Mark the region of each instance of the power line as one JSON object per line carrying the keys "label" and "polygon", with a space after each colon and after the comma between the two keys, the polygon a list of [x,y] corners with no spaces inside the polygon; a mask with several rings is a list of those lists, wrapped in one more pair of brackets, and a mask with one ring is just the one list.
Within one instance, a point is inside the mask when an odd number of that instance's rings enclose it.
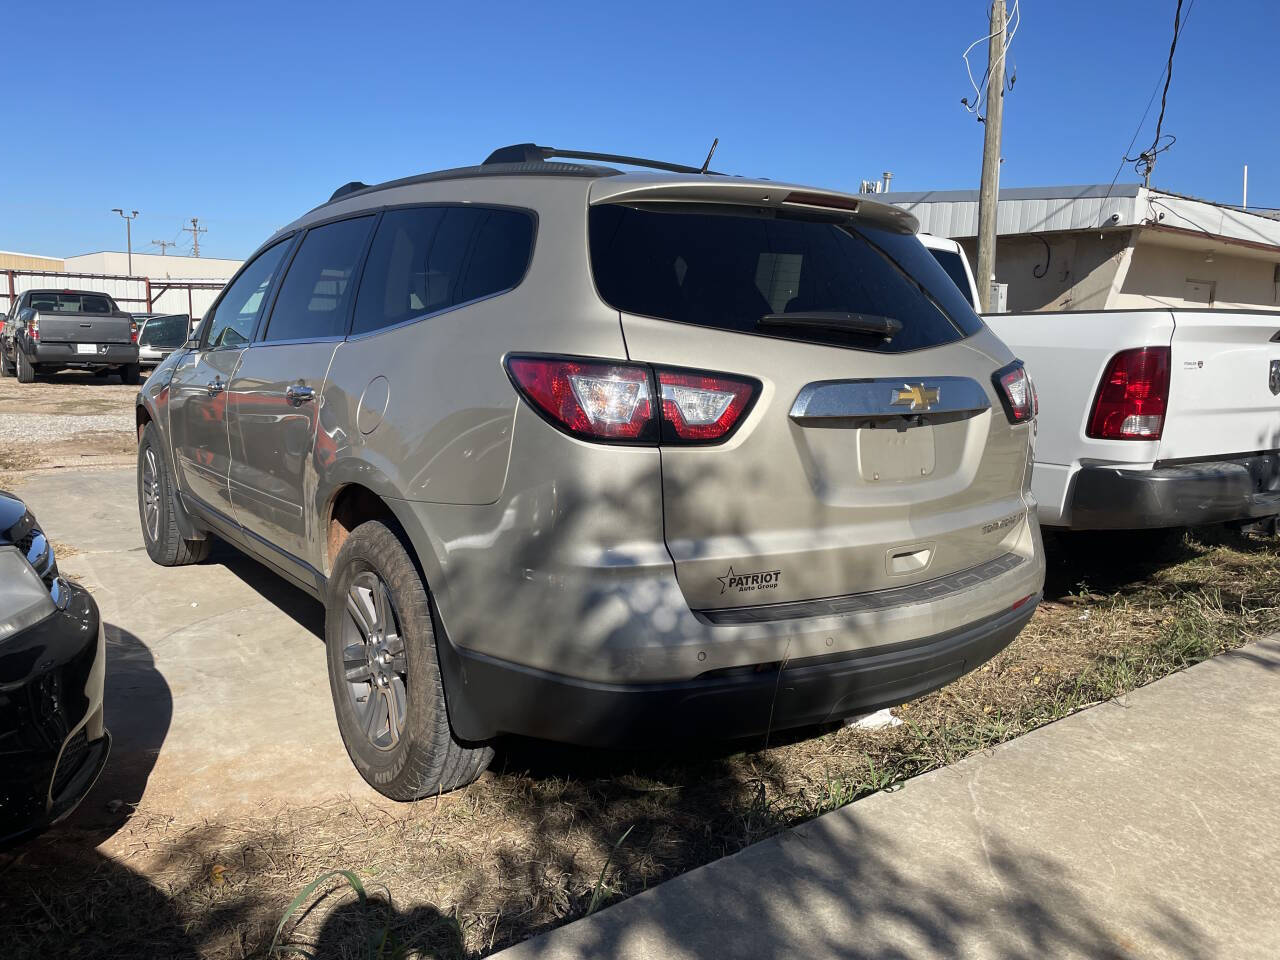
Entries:
{"label": "power line", "polygon": [[[968,58],[969,53],[981,43],[991,41],[1002,32],[1004,36],[1002,57],[1006,58],[1014,37],[1020,25],[1020,0],[1015,0],[1001,30],[978,39],[968,46],[962,54],[970,84],[974,91],[974,99],[971,104],[967,96],[960,100],[967,111],[976,115],[979,120],[984,120],[979,112],[982,101],[987,94],[991,78],[989,63],[980,83],[974,81]],[[1003,76],[1000,81],[1003,88]]]}
{"label": "power line", "polygon": [[1177,0],[1174,21],[1174,30],[1165,71],[1164,84],[1154,139],[1150,148],[1136,157],[1125,157],[1128,162],[1135,162],[1137,170],[1143,174],[1145,186],[1149,186],[1151,173],[1155,165],[1158,155],[1173,145],[1173,137],[1167,145],[1161,146],[1163,122],[1167,105],[1167,98],[1172,76],[1172,68],[1177,44],[1181,29],[1181,14],[1183,0]]}
{"label": "power line", "polygon": [[[1176,30],[1168,59],[1157,79],[1143,113],[1109,185],[1104,200],[1109,197],[1125,164],[1134,161],[1130,159],[1129,154],[1142,130],[1156,95],[1171,69],[1173,54],[1180,33],[1187,25],[1194,7],[1195,0],[1190,0],[1187,6],[1187,13]],[[1163,119],[1164,107],[1162,100],[1161,120]],[[1178,9],[1181,10],[1182,0],[1178,0]],[[1168,87],[1167,82],[1164,87],[1166,97]]]}

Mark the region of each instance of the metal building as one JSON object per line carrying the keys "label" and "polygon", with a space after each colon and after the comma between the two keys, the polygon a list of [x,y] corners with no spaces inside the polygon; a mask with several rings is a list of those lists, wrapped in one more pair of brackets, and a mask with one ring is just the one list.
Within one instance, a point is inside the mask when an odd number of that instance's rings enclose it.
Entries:
{"label": "metal building", "polygon": [[[995,282],[1007,285],[1007,308],[1010,312],[1184,306],[1280,310],[1280,222],[1268,215],[1133,184],[1103,185],[1003,189],[999,192]],[[911,211],[921,222],[921,231],[958,240],[976,264],[978,191],[887,192],[876,197]]]}

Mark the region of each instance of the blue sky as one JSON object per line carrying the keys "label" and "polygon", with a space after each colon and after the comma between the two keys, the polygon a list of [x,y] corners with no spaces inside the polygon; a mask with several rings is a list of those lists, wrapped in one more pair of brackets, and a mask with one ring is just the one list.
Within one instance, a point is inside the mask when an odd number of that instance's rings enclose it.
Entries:
{"label": "blue sky", "polygon": [[[354,178],[371,182],[480,160],[495,146],[523,141],[700,162],[714,136],[722,140],[714,164],[721,170],[855,190],[860,180],[891,170],[900,189],[974,188],[979,178],[982,128],[959,104],[969,90],[960,52],[985,33],[987,0],[752,4],[743,2],[549,3],[264,3],[250,4],[15,4],[6,13],[0,64],[6,123],[0,136],[0,249],[62,255],[123,246],[123,225],[110,208],[136,208],[135,249],[158,252],[151,240],[190,240],[179,227],[199,215],[204,255],[243,257],[270,233]],[[1174,0],[1023,0],[1023,21],[1009,57],[1018,79],[1006,102],[1003,186],[1110,182],[1169,52]],[[1280,28],[1280,4],[1272,0],[1196,0],[1179,46],[1164,126],[1178,141],[1157,163],[1154,186],[1239,203],[1242,163],[1250,163],[1250,205],[1280,206],[1280,138],[1274,120],[1274,44]],[[1135,150],[1150,142],[1158,97]],[[1119,182],[1138,179],[1127,166]]]}

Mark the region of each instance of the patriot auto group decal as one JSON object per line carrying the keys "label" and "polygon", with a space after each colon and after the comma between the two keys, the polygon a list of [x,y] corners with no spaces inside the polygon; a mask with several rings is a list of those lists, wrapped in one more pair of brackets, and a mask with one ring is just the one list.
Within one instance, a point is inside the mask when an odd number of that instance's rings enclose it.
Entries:
{"label": "patriot auto group decal", "polygon": [[736,573],[731,566],[726,575],[717,578],[722,585],[721,595],[728,591],[742,593],[764,590],[776,589],[779,585],[781,570],[774,570],[746,573]]}

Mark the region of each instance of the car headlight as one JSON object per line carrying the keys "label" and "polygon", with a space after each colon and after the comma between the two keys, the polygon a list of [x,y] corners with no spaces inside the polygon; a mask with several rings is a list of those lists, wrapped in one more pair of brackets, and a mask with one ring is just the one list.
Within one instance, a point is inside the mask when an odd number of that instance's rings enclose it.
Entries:
{"label": "car headlight", "polygon": [[50,616],[55,611],[56,606],[49,590],[24,556],[14,546],[0,547],[0,641]]}

